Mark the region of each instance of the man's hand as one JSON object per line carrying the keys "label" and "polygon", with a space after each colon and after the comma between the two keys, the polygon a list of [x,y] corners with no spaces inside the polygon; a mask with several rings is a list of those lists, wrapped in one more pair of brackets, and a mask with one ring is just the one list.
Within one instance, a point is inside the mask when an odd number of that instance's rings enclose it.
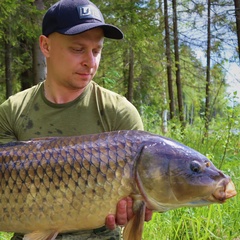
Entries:
{"label": "man's hand", "polygon": [[[132,198],[128,197],[126,197],[118,202],[116,215],[112,214],[110,214],[107,216],[105,224],[108,229],[112,230],[116,228],[116,225],[125,226],[129,220],[133,217],[133,202]],[[152,211],[147,208],[146,207],[145,214],[145,221],[150,221],[152,218]]]}

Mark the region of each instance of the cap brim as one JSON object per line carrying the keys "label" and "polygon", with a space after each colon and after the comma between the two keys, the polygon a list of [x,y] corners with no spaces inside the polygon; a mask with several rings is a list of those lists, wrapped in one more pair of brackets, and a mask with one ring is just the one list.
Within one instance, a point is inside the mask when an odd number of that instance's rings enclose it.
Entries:
{"label": "cap brim", "polygon": [[114,26],[109,24],[97,23],[84,23],[86,24],[81,24],[68,28],[57,30],[57,32],[66,35],[76,35],[94,28],[98,28],[98,27],[102,28],[104,32],[104,36],[108,38],[115,39],[123,39],[124,35],[120,29]]}

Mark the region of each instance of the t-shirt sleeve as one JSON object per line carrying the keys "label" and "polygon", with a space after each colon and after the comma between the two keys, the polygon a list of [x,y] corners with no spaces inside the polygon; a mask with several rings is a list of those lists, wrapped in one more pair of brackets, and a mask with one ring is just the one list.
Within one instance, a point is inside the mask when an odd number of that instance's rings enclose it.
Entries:
{"label": "t-shirt sleeve", "polygon": [[29,106],[29,101],[31,100],[41,84],[39,84],[29,89],[23,91],[11,96],[4,102],[0,105],[0,144],[4,144],[10,142],[19,140],[19,132],[22,128],[22,124],[18,121],[24,114],[24,109],[26,109],[26,106]]}
{"label": "t-shirt sleeve", "polygon": [[116,125],[116,130],[143,130],[143,125],[142,120],[139,113],[133,104],[128,101],[125,97],[121,97],[123,98],[120,98],[117,106]]}
{"label": "t-shirt sleeve", "polygon": [[10,142],[15,141],[17,140],[15,135],[14,133],[13,124],[11,118],[12,117],[11,106],[9,99],[0,105],[0,144],[4,144]]}

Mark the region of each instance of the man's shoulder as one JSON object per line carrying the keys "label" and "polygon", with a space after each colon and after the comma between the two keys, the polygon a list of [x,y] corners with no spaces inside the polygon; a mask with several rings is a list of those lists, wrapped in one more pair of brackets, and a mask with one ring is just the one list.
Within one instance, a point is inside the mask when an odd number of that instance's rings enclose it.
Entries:
{"label": "man's shoulder", "polygon": [[127,110],[132,111],[133,108],[135,108],[131,102],[127,100],[127,99],[125,96],[121,95],[120,94],[105,88],[98,85],[97,83],[93,82],[93,86],[97,99],[103,104],[105,108],[110,108],[121,109],[125,108]]}
{"label": "man's shoulder", "polygon": [[99,101],[98,105],[104,109],[104,116],[106,117],[108,124],[112,127],[108,130],[110,131],[115,130],[124,130],[128,129],[141,130],[143,129],[143,126],[141,118],[136,108],[131,102],[127,100],[127,98],[117,93],[99,86],[95,83],[93,81],[93,87],[96,94],[97,101]]}
{"label": "man's shoulder", "polygon": [[25,90],[19,92],[9,97],[10,98],[6,101],[8,101],[12,104],[17,104],[21,103],[22,105],[23,101],[29,101],[33,96],[34,95],[39,92],[40,88],[40,87],[42,83],[38,83],[40,84],[35,85],[32,87]]}
{"label": "man's shoulder", "polygon": [[92,81],[93,87],[96,93],[97,92],[101,93],[101,95],[105,97],[110,99],[113,98],[111,99],[122,100],[127,100],[126,98],[118,93],[115,92],[101,86],[96,83],[97,82]]}

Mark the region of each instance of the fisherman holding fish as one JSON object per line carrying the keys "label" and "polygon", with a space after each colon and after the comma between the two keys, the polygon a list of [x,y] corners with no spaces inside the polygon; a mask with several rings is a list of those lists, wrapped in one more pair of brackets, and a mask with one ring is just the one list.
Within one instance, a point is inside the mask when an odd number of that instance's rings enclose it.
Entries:
{"label": "fisherman holding fish", "polygon": [[[11,97],[0,106],[0,143],[2,144],[14,141],[20,141],[43,137],[72,136],[105,132],[117,130],[143,130],[143,125],[140,116],[135,107],[123,97],[99,86],[93,80],[99,66],[104,38],[123,39],[123,33],[116,27],[105,23],[100,10],[91,2],[87,0],[61,0],[49,8],[43,19],[42,28],[42,34],[39,39],[41,51],[46,58],[47,68],[47,75],[46,80],[34,86]],[[120,201],[117,206],[116,215],[110,214],[106,217],[106,226],[88,231],[77,232],[58,235],[57,239],[64,239],[89,240],[94,239],[117,240],[121,239],[120,228],[115,225],[125,225],[133,214],[131,197]],[[147,209],[145,220],[150,221],[153,212]],[[24,235],[16,233],[12,239],[22,239]]]}

